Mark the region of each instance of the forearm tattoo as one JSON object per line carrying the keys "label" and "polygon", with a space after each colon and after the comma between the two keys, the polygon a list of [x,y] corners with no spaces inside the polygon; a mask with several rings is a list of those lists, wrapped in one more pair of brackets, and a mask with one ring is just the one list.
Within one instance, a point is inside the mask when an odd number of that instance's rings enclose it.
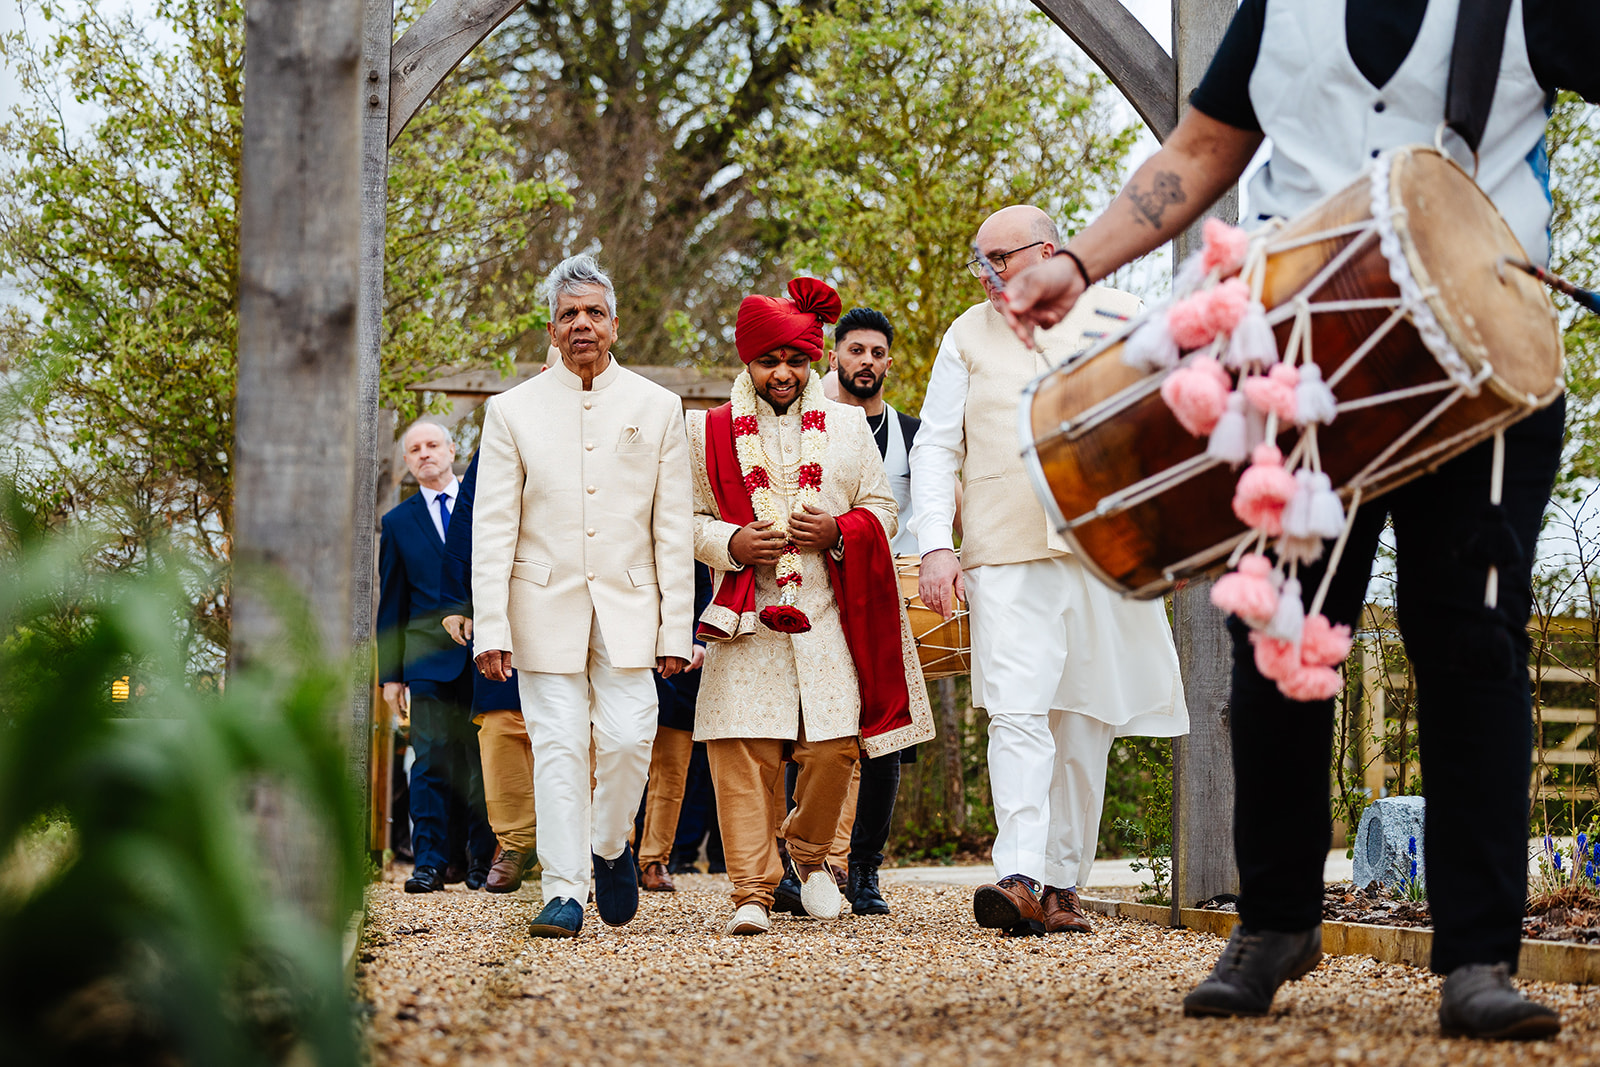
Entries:
{"label": "forearm tattoo", "polygon": [[1173,171],[1159,171],[1154,175],[1150,188],[1142,190],[1136,182],[1130,182],[1127,191],[1127,195],[1139,218],[1147,222],[1157,230],[1161,229],[1165,211],[1169,206],[1186,202],[1187,196],[1182,187],[1181,177]]}

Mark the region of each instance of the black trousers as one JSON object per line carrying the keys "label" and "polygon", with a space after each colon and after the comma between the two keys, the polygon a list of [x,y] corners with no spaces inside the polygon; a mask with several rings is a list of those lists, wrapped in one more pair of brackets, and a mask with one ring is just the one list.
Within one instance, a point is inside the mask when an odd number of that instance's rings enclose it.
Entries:
{"label": "black trousers", "polygon": [[[1488,512],[1492,441],[1361,508],[1323,608],[1331,622],[1353,624],[1361,610],[1385,515],[1392,516],[1395,530],[1397,618],[1416,679],[1421,767],[1426,798],[1425,843],[1427,890],[1435,928],[1431,967],[1441,974],[1467,963],[1517,963],[1526,894],[1529,782],[1532,740],[1527,630],[1534,546],[1561,456],[1564,400],[1506,430],[1502,523]],[[1230,619],[1235,644],[1231,733],[1236,780],[1235,843],[1242,888],[1239,909],[1246,928],[1297,932],[1320,922],[1325,858],[1330,842],[1329,787],[1334,701],[1293,703],[1256,671],[1244,626]],[[1488,558],[1501,559],[1498,609],[1483,607]],[[1300,574],[1306,599],[1312,598],[1325,568],[1321,564]]]}

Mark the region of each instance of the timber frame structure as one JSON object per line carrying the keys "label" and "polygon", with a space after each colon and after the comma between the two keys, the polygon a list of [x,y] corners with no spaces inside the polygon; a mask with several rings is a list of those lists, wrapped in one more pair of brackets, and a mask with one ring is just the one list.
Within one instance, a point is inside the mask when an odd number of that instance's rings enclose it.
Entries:
{"label": "timber frame structure", "polygon": [[[373,635],[376,503],[380,442],[378,394],[382,329],[385,205],[389,149],[427,99],[463,59],[526,0],[435,0],[397,41],[393,37],[395,0],[365,0],[360,67],[362,83],[360,291],[357,330],[359,392],[356,399],[354,511],[350,542],[350,640],[354,648],[369,647]],[[1232,770],[1227,725],[1229,643],[1219,614],[1209,605],[1206,583],[1196,583],[1175,595],[1175,630],[1191,718],[1191,735],[1174,743],[1173,924],[1178,925],[1179,905],[1238,889],[1231,844]],[[1032,0],[1120,89],[1159,141],[1176,127],[1187,93],[1199,80],[1233,14],[1235,0],[1173,0],[1173,48],[1170,56],[1119,0]],[[357,782],[369,782],[368,754],[375,723],[371,674],[362,671],[351,693],[351,771]],[[1232,220],[1238,201],[1229,196],[1212,210]],[[1177,260],[1196,242],[1193,231],[1177,241]]]}

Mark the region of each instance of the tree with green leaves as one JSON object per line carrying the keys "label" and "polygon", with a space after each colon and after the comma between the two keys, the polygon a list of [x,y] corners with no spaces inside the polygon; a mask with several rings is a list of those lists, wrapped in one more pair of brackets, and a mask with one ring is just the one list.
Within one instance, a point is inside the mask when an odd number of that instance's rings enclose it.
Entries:
{"label": "tree with green leaves", "polygon": [[[0,41],[23,90],[0,131],[0,267],[23,297],[0,318],[0,349],[8,353],[15,401],[28,416],[30,459],[45,461],[56,476],[54,496],[63,518],[113,517],[121,535],[106,563],[136,562],[157,537],[175,542],[213,567],[194,589],[196,651],[214,656],[226,643],[233,430],[244,21],[243,0],[156,0],[149,24],[87,4],[28,3],[22,30]],[[446,370],[489,363],[508,368],[520,337],[544,332],[537,282],[515,259],[565,196],[559,186],[514,175],[518,149],[498,125],[511,103],[499,82],[481,77],[451,82],[412,123],[391,160],[382,402],[406,420],[419,413],[420,397],[406,387]]]}
{"label": "tree with green leaves", "polygon": [[[571,210],[559,213],[556,242],[527,246],[518,262],[525,270],[542,274],[568,253],[596,252],[616,284],[621,327],[616,352],[628,363],[680,363],[687,358],[724,359],[738,300],[763,273],[769,253],[752,223],[750,185],[736,158],[739,138],[768,119],[791,89],[803,46],[789,34],[793,16],[822,11],[826,0],[713,0],[709,3],[616,0],[582,3],[530,0],[483,44],[480,71],[513,87],[518,107],[507,113],[506,128],[526,152],[519,174],[562,183],[575,197]],[[543,342],[531,337],[522,358],[544,358]]]}
{"label": "tree with green leaves", "polygon": [[[1600,204],[1600,112],[1572,93],[1562,93],[1555,104],[1547,131],[1553,205],[1551,270],[1586,287],[1600,286],[1600,222],[1595,205]],[[1570,503],[1592,492],[1596,479],[1600,479],[1600,436],[1594,431],[1600,416],[1600,319],[1557,295],[1556,302],[1561,312],[1567,360],[1568,411],[1567,416],[1568,458],[1556,494]]]}
{"label": "tree with green leaves", "polygon": [[745,138],[741,154],[763,208],[766,239],[787,259],[836,283],[847,305],[869,305],[885,312],[896,327],[891,399],[915,411],[942,333],[953,319],[983,296],[964,268],[973,234],[986,215],[1010,203],[1032,203],[1050,213],[1065,234],[1085,220],[1094,202],[1113,186],[1138,130],[1115,123],[1106,82],[1077,68],[1063,52],[1052,25],[1030,5],[1003,0],[839,0],[832,10],[797,16],[791,35],[802,58],[803,85],[771,123]]}

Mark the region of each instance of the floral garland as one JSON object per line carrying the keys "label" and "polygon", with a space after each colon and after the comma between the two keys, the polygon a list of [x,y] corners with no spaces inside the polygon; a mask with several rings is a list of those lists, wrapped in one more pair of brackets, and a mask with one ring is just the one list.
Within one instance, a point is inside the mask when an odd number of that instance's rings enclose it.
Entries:
{"label": "floral garland", "polygon": [[[774,528],[788,536],[788,513],[774,489],[775,467],[762,444],[757,415],[757,394],[748,371],[736,379],[731,392],[734,442],[742,476],[756,519],[771,522]],[[820,502],[822,480],[822,463],[828,440],[820,384],[813,376],[799,398],[801,425],[800,461],[792,484],[783,485],[795,511]],[[760,611],[760,622],[777,632],[804,633],[812,627],[809,619],[797,605],[802,579],[799,548],[787,539],[775,568],[780,601]]]}

